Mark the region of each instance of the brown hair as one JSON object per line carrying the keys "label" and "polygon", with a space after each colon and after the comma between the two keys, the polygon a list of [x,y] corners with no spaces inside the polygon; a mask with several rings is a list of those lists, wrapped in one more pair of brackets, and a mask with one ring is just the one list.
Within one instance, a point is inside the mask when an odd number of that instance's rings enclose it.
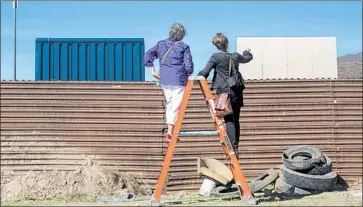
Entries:
{"label": "brown hair", "polygon": [[217,48],[218,49],[222,51],[227,51],[228,45],[228,38],[221,33],[217,33],[213,38],[212,42]]}

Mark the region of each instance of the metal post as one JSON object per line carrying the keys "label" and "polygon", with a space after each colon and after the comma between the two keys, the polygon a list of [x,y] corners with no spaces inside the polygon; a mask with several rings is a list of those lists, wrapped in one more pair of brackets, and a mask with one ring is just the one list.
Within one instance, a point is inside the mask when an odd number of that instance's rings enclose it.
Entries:
{"label": "metal post", "polygon": [[17,63],[16,58],[16,36],[17,38],[16,29],[17,18],[16,20],[17,15],[17,11],[18,3],[17,1],[13,1],[14,15],[14,82],[16,79],[16,68],[17,64],[15,63]]}

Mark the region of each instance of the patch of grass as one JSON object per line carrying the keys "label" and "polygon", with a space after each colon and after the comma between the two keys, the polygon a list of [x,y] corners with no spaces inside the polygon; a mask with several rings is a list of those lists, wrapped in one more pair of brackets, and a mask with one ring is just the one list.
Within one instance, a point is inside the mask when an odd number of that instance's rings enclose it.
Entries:
{"label": "patch of grass", "polygon": [[74,194],[70,194],[63,197],[58,197],[57,200],[60,200],[68,203],[69,202],[85,202],[89,203],[96,202],[96,198],[94,197],[88,196],[83,194],[79,194],[78,193]]}
{"label": "patch of grass", "polygon": [[80,194],[69,194],[69,195],[57,197],[53,199],[39,200],[26,200],[10,202],[5,202],[1,203],[1,206],[31,206],[46,205],[44,206],[72,203],[79,203],[77,202],[84,203],[93,203],[97,200],[93,197],[87,197],[86,195]]}
{"label": "patch of grass", "polygon": [[[331,192],[327,193],[323,193],[318,195],[307,196],[300,198],[285,200],[281,200],[271,197],[256,196],[256,201],[260,200],[257,206],[362,206],[362,196],[350,196],[345,192]],[[115,202],[109,203],[99,202],[94,198],[86,197],[82,195],[69,195],[71,196],[61,197],[49,200],[39,201],[29,201],[7,202],[1,204],[1,206],[92,206],[147,206],[151,203],[148,197],[140,197],[137,199],[125,202]],[[173,196],[163,196],[161,203],[164,206],[249,206],[248,204],[235,197],[213,197],[203,197],[195,195],[181,196]]]}
{"label": "patch of grass", "polygon": [[26,200],[10,202],[5,202],[1,203],[1,206],[33,206],[46,205],[44,206],[51,205],[60,204],[60,201],[54,200],[53,199],[51,200],[38,201],[32,200]]}

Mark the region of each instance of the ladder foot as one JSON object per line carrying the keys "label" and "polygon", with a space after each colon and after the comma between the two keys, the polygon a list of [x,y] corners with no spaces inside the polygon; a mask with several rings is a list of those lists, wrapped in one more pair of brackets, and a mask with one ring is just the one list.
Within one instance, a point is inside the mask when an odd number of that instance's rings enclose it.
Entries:
{"label": "ladder foot", "polygon": [[256,205],[256,201],[255,200],[253,197],[251,198],[252,197],[248,198],[244,197],[242,200],[250,205]]}
{"label": "ladder foot", "polygon": [[151,206],[154,207],[160,207],[161,206],[160,202],[151,202]]}
{"label": "ladder foot", "polygon": [[153,195],[151,201],[151,206],[153,206],[157,207],[161,206],[160,199],[153,198],[155,197]]}

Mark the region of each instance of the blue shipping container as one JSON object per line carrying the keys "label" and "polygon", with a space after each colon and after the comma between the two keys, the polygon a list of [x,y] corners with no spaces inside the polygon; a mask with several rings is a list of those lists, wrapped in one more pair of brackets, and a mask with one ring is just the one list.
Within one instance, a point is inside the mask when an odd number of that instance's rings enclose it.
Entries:
{"label": "blue shipping container", "polygon": [[35,80],[39,80],[50,81],[54,80],[69,81],[145,81],[145,68],[143,63],[144,59],[144,38],[36,38],[35,73]]}

